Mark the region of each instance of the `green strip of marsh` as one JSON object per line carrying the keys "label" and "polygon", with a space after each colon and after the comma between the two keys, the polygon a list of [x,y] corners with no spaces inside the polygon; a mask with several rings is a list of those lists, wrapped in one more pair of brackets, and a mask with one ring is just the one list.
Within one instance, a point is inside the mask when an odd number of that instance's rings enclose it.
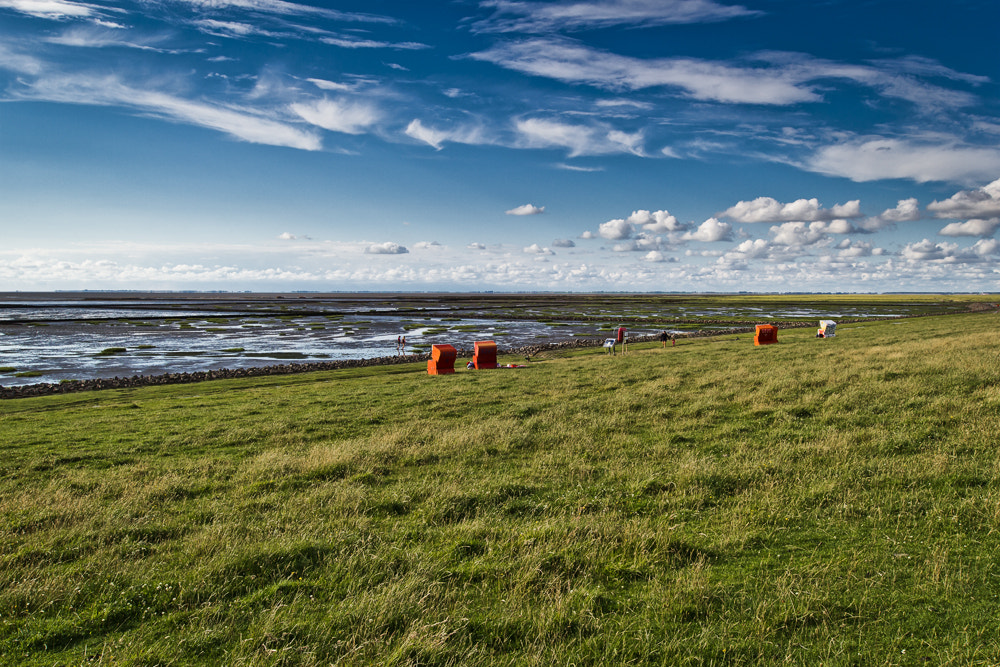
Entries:
{"label": "green strip of marsh", "polygon": [[626,357],[590,350],[530,363],[530,368],[428,376],[420,365],[77,394],[0,402],[0,663],[31,665],[74,664],[254,665],[405,664],[991,664],[1000,660],[994,617],[1000,601],[997,546],[1000,524],[1000,379],[994,314],[972,314],[842,326],[834,339],[817,340],[806,330],[780,332],[778,345],[754,348],[749,335],[679,341],[678,347],[634,346]]}

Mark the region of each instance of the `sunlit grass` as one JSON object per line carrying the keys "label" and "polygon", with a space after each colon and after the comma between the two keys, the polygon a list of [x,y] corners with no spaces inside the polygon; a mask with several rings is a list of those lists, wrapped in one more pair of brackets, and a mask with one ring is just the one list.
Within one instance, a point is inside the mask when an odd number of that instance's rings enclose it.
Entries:
{"label": "sunlit grass", "polygon": [[608,357],[593,349],[543,357],[528,367],[430,377],[422,364],[58,396],[0,402],[0,518],[0,661],[12,664],[428,664],[990,664],[1000,661],[1000,647],[992,623],[1000,593],[995,545],[1000,521],[1000,462],[995,445],[1000,419],[1000,381],[994,314],[845,325],[834,339],[818,340],[807,330],[779,332],[779,345],[754,348],[751,335],[683,340],[674,348],[635,344],[627,356]]}

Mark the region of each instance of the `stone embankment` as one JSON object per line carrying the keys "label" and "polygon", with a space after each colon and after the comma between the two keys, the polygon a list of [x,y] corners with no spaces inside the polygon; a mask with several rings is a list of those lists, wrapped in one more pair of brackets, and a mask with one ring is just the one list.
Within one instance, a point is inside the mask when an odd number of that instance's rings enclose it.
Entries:
{"label": "stone embankment", "polygon": [[[421,362],[430,359],[430,354],[412,354],[376,358],[275,365],[268,366],[155,375],[140,375],[102,379],[79,380],[6,387],[0,387],[0,399],[10,399],[86,391],[132,388],[146,386],[193,383],[212,380],[260,377],[364,367],[380,366]],[[601,347],[603,339],[581,338],[553,343],[545,343],[498,350],[500,354],[523,356],[527,358],[536,357],[545,352],[581,348]],[[700,330],[675,334],[678,339],[752,333],[754,327],[734,327],[725,329]],[[629,337],[631,343],[657,341],[658,334]],[[816,325],[811,323],[782,323],[781,328],[797,328]],[[473,350],[459,348],[458,353],[459,358],[472,358]]]}

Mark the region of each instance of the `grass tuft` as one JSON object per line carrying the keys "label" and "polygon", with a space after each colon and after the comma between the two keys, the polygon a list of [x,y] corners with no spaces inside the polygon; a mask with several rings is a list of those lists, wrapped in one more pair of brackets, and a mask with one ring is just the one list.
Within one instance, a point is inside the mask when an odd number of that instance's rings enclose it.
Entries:
{"label": "grass tuft", "polygon": [[1000,660],[1000,643],[988,622],[997,607],[995,536],[1000,530],[1000,472],[994,439],[1000,427],[1000,372],[994,347],[996,316],[986,313],[843,326],[835,339],[816,340],[808,330],[782,330],[779,345],[755,349],[750,340],[687,339],[675,348],[636,344],[625,357],[578,349],[516,371],[466,372],[431,378],[421,364],[60,395],[0,402],[0,664],[450,664],[991,664]]}

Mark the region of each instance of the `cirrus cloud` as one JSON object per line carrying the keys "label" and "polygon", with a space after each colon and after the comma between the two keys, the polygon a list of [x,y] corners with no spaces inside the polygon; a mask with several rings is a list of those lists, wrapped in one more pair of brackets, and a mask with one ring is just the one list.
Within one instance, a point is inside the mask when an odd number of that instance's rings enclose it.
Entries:
{"label": "cirrus cloud", "polygon": [[381,114],[375,107],[366,103],[358,103],[326,98],[307,103],[295,103],[291,105],[292,111],[311,124],[332,131],[355,135],[363,133],[380,120]]}
{"label": "cirrus cloud", "polygon": [[853,139],[822,148],[803,165],[806,169],[828,175],[845,177],[857,182],[903,178],[921,183],[932,181],[968,182],[981,180],[1000,172],[1000,152],[999,148],[966,145],[957,140],[945,141],[919,141],[903,139],[875,137]]}

